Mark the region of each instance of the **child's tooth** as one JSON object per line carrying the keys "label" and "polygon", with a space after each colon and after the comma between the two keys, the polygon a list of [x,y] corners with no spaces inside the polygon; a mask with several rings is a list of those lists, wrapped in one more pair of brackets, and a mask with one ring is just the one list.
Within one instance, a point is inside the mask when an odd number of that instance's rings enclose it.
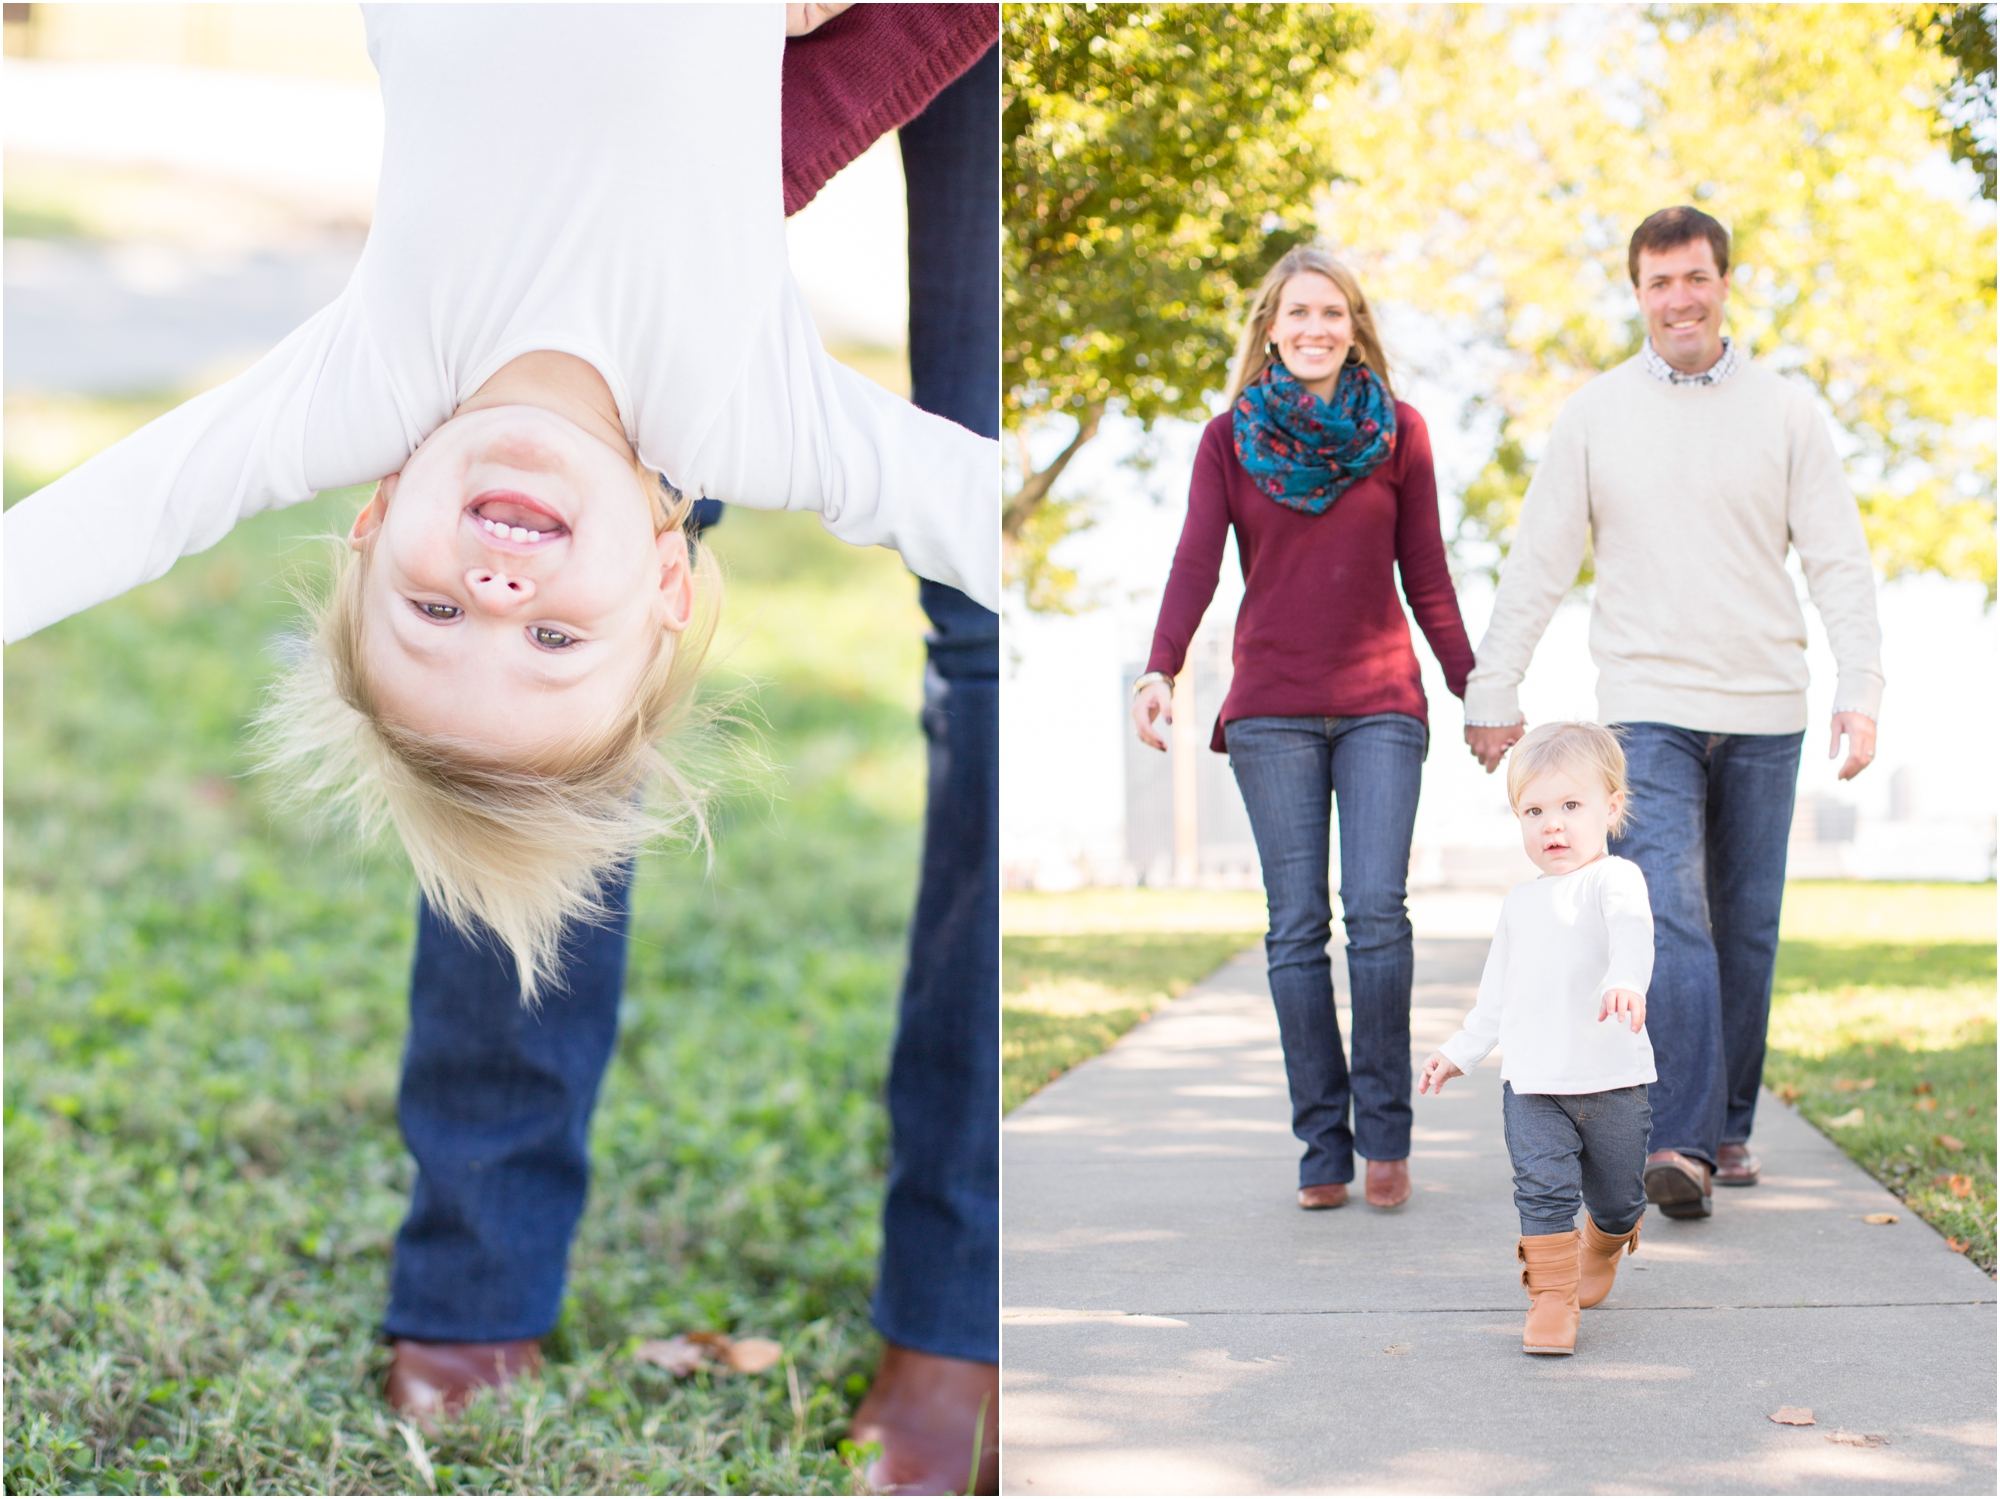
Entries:
{"label": "child's tooth", "polygon": [[541,533],[537,530],[529,530],[527,534],[527,539],[531,542],[538,542],[541,538]]}
{"label": "child's tooth", "polygon": [[511,535],[512,539],[518,542],[528,540],[530,534],[525,527],[516,527],[511,528]]}

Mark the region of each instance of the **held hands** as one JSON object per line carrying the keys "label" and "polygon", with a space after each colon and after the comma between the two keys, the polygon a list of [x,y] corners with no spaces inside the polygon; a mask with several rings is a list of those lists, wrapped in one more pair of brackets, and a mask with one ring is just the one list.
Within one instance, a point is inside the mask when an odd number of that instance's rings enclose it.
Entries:
{"label": "held hands", "polygon": [[1450,1078],[1464,1075],[1461,1069],[1448,1059],[1442,1052],[1432,1052],[1423,1065],[1418,1086],[1418,1093],[1441,1094],[1444,1085]]}
{"label": "held hands", "polygon": [[1855,777],[1871,763],[1875,752],[1876,724],[1867,716],[1857,712],[1840,712],[1833,715],[1828,759],[1837,758],[1840,753],[1842,736],[1846,736],[1848,743],[1848,758],[1838,773],[1838,779],[1845,781]]}
{"label": "held hands", "polygon": [[1524,721],[1511,726],[1495,727],[1467,725],[1464,731],[1466,741],[1475,757],[1490,775],[1496,770],[1505,754],[1526,733],[1526,725]]}
{"label": "held hands", "polygon": [[1153,728],[1156,720],[1172,725],[1172,690],[1163,682],[1155,681],[1148,684],[1134,697],[1131,710],[1132,719],[1141,742],[1157,750],[1166,751],[1168,747],[1165,741]]}
{"label": "held hands", "polygon": [[1601,999],[1598,1021],[1614,1016],[1626,1019],[1635,1035],[1644,1025],[1646,1001],[1644,996],[1630,990],[1613,989],[1605,992]]}

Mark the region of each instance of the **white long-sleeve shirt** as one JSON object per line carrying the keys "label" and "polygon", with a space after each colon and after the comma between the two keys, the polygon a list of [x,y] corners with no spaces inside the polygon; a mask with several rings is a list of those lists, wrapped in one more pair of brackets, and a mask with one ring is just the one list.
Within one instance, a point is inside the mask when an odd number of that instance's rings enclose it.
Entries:
{"label": "white long-sleeve shirt", "polygon": [[368,44],[381,78],[387,128],[375,220],[348,288],[244,375],[191,400],[29,497],[5,515],[5,637],[9,642],[164,574],[177,558],[211,547],[244,517],[398,472],[419,443],[508,361],[536,350],[572,353],[605,378],[632,446],[685,492],[757,508],[814,510],[843,541],[894,546],[912,569],[997,609],[999,445],[895,397],[826,355],[786,260],[780,150],[781,5],[387,5],[367,8]]}
{"label": "white long-sleeve shirt", "polygon": [[1439,1049],[1463,1072],[1470,1072],[1497,1044],[1503,1049],[1502,1076],[1518,1093],[1581,1094],[1651,1083],[1657,1078],[1649,1036],[1619,1016],[1597,1019],[1603,994],[1615,988],[1646,994],[1654,961],[1653,924],[1644,876],[1636,863],[1607,855],[1569,874],[1543,877],[1514,887],[1506,897],[1474,1005],[1461,1030]]}
{"label": "white long-sleeve shirt", "polygon": [[1575,584],[1588,539],[1597,568],[1589,645],[1599,673],[1599,717],[1604,724],[1654,721],[1706,732],[1789,735],[1806,727],[1806,625],[1786,559],[1795,550],[1839,667],[1834,707],[1878,717],[1883,684],[1872,562],[1857,507],[1823,420],[1804,388],[1750,361],[1716,385],[1670,384],[1651,377],[1636,357],[1591,381],[1564,405],[1532,481],[1463,701],[1469,722],[1510,725],[1521,719],[1517,690],[1550,617]]}

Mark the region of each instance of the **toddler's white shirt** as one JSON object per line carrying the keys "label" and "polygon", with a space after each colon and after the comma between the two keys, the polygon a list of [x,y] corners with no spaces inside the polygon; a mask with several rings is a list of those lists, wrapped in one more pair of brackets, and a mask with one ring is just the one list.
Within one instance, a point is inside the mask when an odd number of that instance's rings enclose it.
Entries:
{"label": "toddler's white shirt", "polygon": [[1541,877],[1514,887],[1506,898],[1473,1008],[1460,1031],[1439,1049],[1468,1074],[1498,1044],[1503,1048],[1502,1076],[1518,1093],[1582,1094],[1654,1082],[1657,1077],[1651,1045],[1644,1028],[1635,1034],[1623,1018],[1596,1019],[1603,994],[1614,988],[1645,994],[1654,968],[1654,933],[1644,874],[1634,862],[1608,855],[1565,875]]}
{"label": "toddler's white shirt", "polygon": [[997,609],[999,444],[917,409],[827,356],[787,263],[781,176],[780,87],[785,36],[781,5],[385,5],[366,9],[369,48],[381,78],[387,130],[375,216],[362,258],[345,292],[243,375],[184,404],[25,500],[5,515],[5,637],[9,642],[164,574],[178,557],[214,546],[241,518],[398,472],[419,443],[509,360],[532,351],[568,352],[592,364],[607,382],[633,447],[687,493],[763,509],[815,510],[843,541],[894,546],[911,568]]}

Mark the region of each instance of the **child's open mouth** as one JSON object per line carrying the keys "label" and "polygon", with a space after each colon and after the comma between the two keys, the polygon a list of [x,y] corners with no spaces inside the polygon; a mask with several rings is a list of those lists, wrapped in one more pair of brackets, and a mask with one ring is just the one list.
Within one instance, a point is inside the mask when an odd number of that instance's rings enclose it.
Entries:
{"label": "child's open mouth", "polygon": [[567,529],[554,513],[530,497],[510,492],[490,492],[478,497],[468,509],[468,514],[481,530],[494,539],[522,544],[533,544],[567,535]]}

